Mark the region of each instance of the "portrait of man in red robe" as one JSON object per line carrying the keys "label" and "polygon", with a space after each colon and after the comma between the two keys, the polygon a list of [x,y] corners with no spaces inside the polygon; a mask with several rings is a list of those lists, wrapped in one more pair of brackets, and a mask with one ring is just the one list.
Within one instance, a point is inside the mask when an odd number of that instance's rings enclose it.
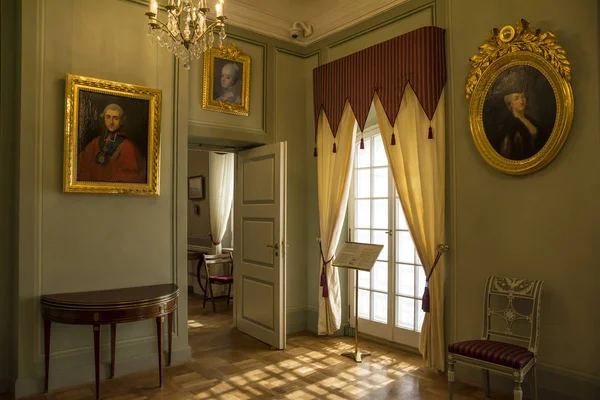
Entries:
{"label": "portrait of man in red robe", "polygon": [[127,115],[122,107],[114,102],[106,105],[99,117],[100,129],[98,134],[79,152],[77,160],[77,179],[81,181],[102,182],[147,183],[146,157],[129,135],[126,128]]}

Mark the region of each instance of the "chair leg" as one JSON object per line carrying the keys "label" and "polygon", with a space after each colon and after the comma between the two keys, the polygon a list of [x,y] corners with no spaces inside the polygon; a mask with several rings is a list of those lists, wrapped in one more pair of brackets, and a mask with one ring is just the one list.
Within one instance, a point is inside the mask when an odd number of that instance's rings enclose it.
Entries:
{"label": "chair leg", "polygon": [[513,399],[516,400],[523,400],[523,395],[522,386],[523,378],[519,376],[520,377],[514,377],[514,384]]}
{"label": "chair leg", "polygon": [[206,302],[207,297],[209,289],[208,288],[209,283],[208,278],[208,274],[205,281],[204,297],[203,306],[203,308],[205,308]]}
{"label": "chair leg", "polygon": [[453,393],[455,377],[455,373],[454,369],[455,361],[451,358],[449,356],[448,365],[448,386],[449,400],[453,400]]}
{"label": "chair leg", "polygon": [[489,374],[489,370],[483,369],[482,371],[484,388],[485,392],[485,398],[490,398],[490,387]]}
{"label": "chair leg", "polygon": [[212,284],[209,283],[210,294],[213,306],[213,312],[216,312],[216,305],[214,296],[212,288]]}
{"label": "chair leg", "polygon": [[534,364],[530,372],[530,384],[533,397],[533,400],[538,400],[537,379],[537,369],[535,364]]}
{"label": "chair leg", "polygon": [[229,284],[228,294],[227,301],[227,305],[229,305],[230,298],[231,292],[231,284]]}

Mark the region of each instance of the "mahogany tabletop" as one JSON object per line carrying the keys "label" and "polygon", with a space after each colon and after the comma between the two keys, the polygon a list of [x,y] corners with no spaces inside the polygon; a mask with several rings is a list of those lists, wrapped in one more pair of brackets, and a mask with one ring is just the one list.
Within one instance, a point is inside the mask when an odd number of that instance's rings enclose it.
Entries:
{"label": "mahogany tabletop", "polygon": [[41,299],[42,304],[51,305],[66,305],[87,307],[119,305],[132,305],[140,303],[163,301],[178,296],[179,292],[178,286],[174,284],[161,284],[157,285],[124,288],[82,292],[63,293],[43,295]]}

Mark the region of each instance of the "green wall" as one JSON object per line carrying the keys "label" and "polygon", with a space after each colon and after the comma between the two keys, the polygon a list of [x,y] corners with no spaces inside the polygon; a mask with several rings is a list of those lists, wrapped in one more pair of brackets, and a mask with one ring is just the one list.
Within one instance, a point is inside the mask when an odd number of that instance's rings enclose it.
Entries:
{"label": "green wall", "polygon": [[[595,154],[600,145],[598,78],[598,6],[595,0],[552,1],[534,0],[525,2],[514,0],[483,5],[478,0],[450,0],[448,52],[450,78],[448,82],[449,160],[451,183],[448,204],[450,250],[449,255],[449,299],[452,312],[447,324],[451,339],[462,340],[480,336],[482,291],[487,276],[493,274],[545,280],[541,311],[541,330],[539,354],[540,385],[563,393],[568,386],[571,395],[586,399],[597,398],[600,394],[600,344],[597,333],[600,315],[593,306],[600,274],[596,252],[600,230],[600,214],[596,211],[600,185],[597,172],[600,168],[600,158]],[[574,121],[568,138],[561,152],[546,168],[534,174],[521,177],[505,175],[488,166],[478,152],[471,137],[468,118],[468,103],[464,96],[464,87],[471,55],[477,53],[492,28],[515,24],[519,18],[526,18],[536,27],[556,34],[571,63],[575,110]]]}
{"label": "green wall", "polygon": [[10,329],[13,316],[12,309],[14,294],[14,285],[16,266],[16,232],[16,174],[18,125],[14,117],[15,113],[17,65],[16,40],[16,1],[1,0],[0,5],[0,148],[2,152],[0,159],[0,203],[1,207],[0,218],[0,326],[4,327],[0,332],[0,393],[8,391],[12,374],[14,361],[12,343],[14,339],[14,330]]}
{"label": "green wall", "polygon": [[[185,211],[187,170],[177,166],[187,161],[187,124],[178,130],[178,71],[170,53],[150,43],[146,34],[146,7],[143,3],[121,0],[24,0],[22,4],[22,36],[21,101],[18,112],[20,124],[19,203],[19,257],[17,318],[18,330],[18,378],[16,384],[16,396],[39,393],[43,387],[43,346],[39,299],[42,294],[95,290],[173,282],[179,285],[184,295],[175,318],[173,347],[175,363],[189,359],[190,353],[187,338],[187,302],[185,298],[187,279],[185,251],[186,219],[173,218],[180,209]],[[65,76],[67,72],[81,75],[157,88],[162,91],[160,197],[62,193],[65,92]],[[50,389],[93,381],[92,327],[53,324],[52,333]],[[119,375],[156,365],[155,322],[149,321],[118,325],[116,370]],[[102,360],[110,360],[108,326],[101,329],[103,349]],[[107,378],[109,368],[105,361],[101,370],[101,378]]]}

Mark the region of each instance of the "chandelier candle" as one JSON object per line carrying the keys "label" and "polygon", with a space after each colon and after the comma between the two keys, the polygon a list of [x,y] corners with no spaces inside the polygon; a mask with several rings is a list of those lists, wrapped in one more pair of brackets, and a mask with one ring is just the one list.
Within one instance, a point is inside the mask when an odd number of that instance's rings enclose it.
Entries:
{"label": "chandelier candle", "polygon": [[213,47],[216,34],[219,38],[219,47],[223,47],[223,40],[226,38],[224,8],[223,0],[218,1],[215,6],[216,18],[210,19],[208,14],[211,10],[206,6],[206,0],[169,0],[165,7],[167,16],[166,24],[158,19],[158,6],[156,0],[150,0],[147,14],[149,30],[148,34],[152,43],[159,43],[161,47],[165,47],[183,62],[183,67],[190,70],[190,64],[193,59],[198,58],[208,49]]}

